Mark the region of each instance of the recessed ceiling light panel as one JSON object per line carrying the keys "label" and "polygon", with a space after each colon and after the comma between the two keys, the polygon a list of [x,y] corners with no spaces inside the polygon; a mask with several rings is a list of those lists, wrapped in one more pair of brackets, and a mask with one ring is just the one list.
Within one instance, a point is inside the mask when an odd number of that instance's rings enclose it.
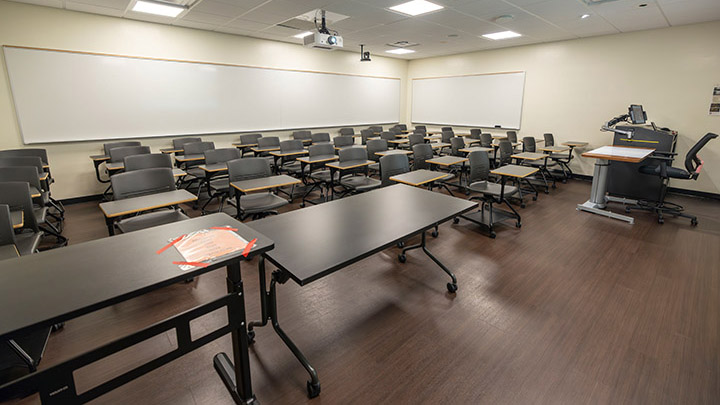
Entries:
{"label": "recessed ceiling light panel", "polygon": [[499,40],[519,37],[523,35],[520,34],[512,31],[501,31],[503,32],[499,32],[488,34],[482,35],[483,37],[494,40]]}
{"label": "recessed ceiling light panel", "polygon": [[413,0],[396,6],[390,7],[390,9],[411,16],[415,16],[427,13],[438,10],[443,9],[444,7],[434,3],[428,1],[422,0]]}
{"label": "recessed ceiling light panel", "polygon": [[410,49],[398,48],[400,49],[387,50],[385,51],[386,53],[399,54],[405,54],[414,53],[415,51]]}
{"label": "recessed ceiling light panel", "polygon": [[185,6],[175,4],[144,0],[138,0],[133,7],[132,11],[163,16],[168,17],[177,17],[181,13],[186,10]]}

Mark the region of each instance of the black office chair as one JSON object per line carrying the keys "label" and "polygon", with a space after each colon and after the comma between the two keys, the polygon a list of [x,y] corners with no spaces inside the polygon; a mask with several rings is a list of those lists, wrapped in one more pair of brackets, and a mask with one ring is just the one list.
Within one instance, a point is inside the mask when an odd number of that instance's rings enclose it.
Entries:
{"label": "black office chair", "polygon": [[[550,159],[554,162],[558,164],[560,168],[563,173],[563,178],[562,176],[563,183],[572,175],[572,171],[569,166],[570,161],[573,159],[572,148],[566,153],[550,153]],[[544,141],[544,146],[555,146],[554,141],[554,137],[552,133],[543,133]]]}
{"label": "black office chair", "polygon": [[[205,213],[205,208],[216,198],[220,201],[218,212],[222,211],[226,199],[230,197],[230,189],[227,172],[219,172],[210,177],[209,182],[206,178],[206,184],[209,197],[202,207],[202,212]],[[206,165],[212,165],[222,163],[241,158],[241,152],[236,148],[223,148],[204,151]]]}
{"label": "black office chair", "polygon": [[427,129],[425,125],[416,125],[415,127],[415,131],[420,131],[418,132],[426,133],[427,131]]}
{"label": "black office chair", "polygon": [[[542,182],[545,188],[544,192],[549,194],[549,187],[556,188],[556,183],[555,178],[549,171],[549,167],[554,167],[558,164],[553,161],[548,161],[549,155],[548,158],[532,161],[523,161],[521,165],[538,168],[542,178]],[[524,137],[522,141],[524,152],[536,153],[536,141],[534,137]],[[551,178],[552,184],[550,185],[546,179]]]}
{"label": "black office chair", "polygon": [[396,139],[396,134],[392,132],[388,131],[387,131],[380,133],[380,139],[387,141],[394,140]]}
{"label": "black office chair", "polygon": [[654,176],[659,176],[662,180],[660,193],[656,202],[639,201],[637,205],[625,207],[627,212],[633,209],[637,209],[649,211],[656,213],[658,217],[658,223],[664,223],[664,215],[667,214],[677,217],[689,218],[692,226],[697,225],[697,217],[683,212],[683,207],[677,204],[665,201],[669,185],[670,179],[697,180],[702,169],[704,162],[697,154],[709,141],[719,137],[713,133],[707,133],[690,149],[686,155],[684,164],[685,169],[668,166],[668,162],[672,163],[675,153],[671,152],[656,151],[652,158],[660,160],[660,163],[656,165],[646,165],[640,166],[639,171],[644,174]]}
{"label": "black office chair", "polygon": [[371,164],[370,164],[368,168],[371,173],[380,171],[379,162],[380,156],[375,153],[389,150],[387,140],[381,139],[372,139],[374,140],[369,140],[366,146],[367,154],[367,159],[376,162]]}
{"label": "black office chair", "polygon": [[[204,164],[204,160],[200,160],[198,161],[190,161],[182,163],[182,168],[187,174],[182,182],[185,188],[188,189],[197,182],[198,188],[197,193],[199,197],[201,187],[199,186],[205,177],[205,172],[197,166]],[[204,151],[215,149],[214,142],[206,141],[202,141],[198,142],[190,142],[182,145],[184,151],[183,155],[187,156],[190,155],[204,155]]]}
{"label": "black office chair", "polygon": [[[168,168],[150,168],[121,173],[111,177],[111,181],[114,192],[114,199],[119,200],[176,190],[172,169]],[[189,219],[178,206],[147,213],[142,213],[122,219],[115,224],[121,232],[126,233]]]}
{"label": "black office chair", "polygon": [[381,126],[371,126],[367,128],[371,130],[374,132],[379,133],[383,132],[383,127]]}
{"label": "black office chair", "polygon": [[415,145],[425,143],[423,134],[417,134],[413,133],[408,136],[408,143],[399,145],[399,148],[412,150]]}
{"label": "black office chair", "polygon": [[398,124],[398,126],[401,130],[406,131],[407,129],[407,125],[405,124]]}
{"label": "black office chair", "polygon": [[[44,166],[47,165],[47,167],[43,167],[44,171],[48,173],[47,185],[49,186],[55,182],[54,178],[52,175],[47,150],[42,148],[28,148],[24,149],[16,149],[0,151],[0,157],[26,156],[33,157],[39,157]],[[63,204],[49,195],[49,201],[52,206],[59,214],[61,218],[64,217],[65,210]],[[50,188],[48,188],[48,192],[50,193]]]}
{"label": "black office chair", "polygon": [[183,138],[176,138],[172,140],[173,148],[173,149],[178,150],[183,150],[182,154],[186,154],[186,152],[184,152],[184,144],[202,142],[202,139],[199,137],[185,137]]}
{"label": "black office chair", "polygon": [[[517,132],[515,131],[507,131],[506,133],[507,137],[506,139],[512,143],[510,144],[516,145],[514,144],[518,143]],[[513,150],[516,152],[520,151],[519,150],[517,147],[513,146]]]}
{"label": "black office chair", "polygon": [[[290,202],[268,191],[250,194],[241,195],[238,201],[228,200],[229,204],[235,206],[239,203],[240,221],[250,217],[254,220],[270,215],[277,215],[277,209],[289,203]],[[227,162],[230,182],[254,179],[268,177],[272,175],[271,167],[266,159],[259,157],[249,158],[238,159]]]}
{"label": "black office chair", "polygon": [[449,126],[445,126],[447,127],[443,127],[442,126],[441,131],[448,131],[453,132],[453,128]]}
{"label": "black office chair", "polygon": [[37,252],[43,234],[37,222],[31,197],[30,186],[27,182],[0,182],[0,203],[9,206],[11,210],[23,211],[23,227],[14,232],[14,243],[20,255],[23,256]]}
{"label": "black office chair", "polygon": [[[316,203],[307,199],[308,195],[316,189],[320,189],[320,201],[325,202],[326,193],[322,190],[324,185],[327,190],[327,195],[330,195],[331,173],[330,169],[324,169],[326,163],[324,163],[310,164],[306,169],[309,178],[312,184],[310,188],[306,190],[300,205],[303,208],[307,202],[314,204]],[[311,145],[308,149],[310,158],[323,157],[335,157],[335,150],[333,145],[329,144],[319,144],[317,145]],[[339,173],[335,173],[333,180],[338,181],[339,177]],[[323,168],[323,170],[315,170],[319,168]]]}
{"label": "black office chair", "polygon": [[347,128],[342,128],[339,130],[339,134],[342,136],[352,136],[355,134],[353,128],[345,127]]}
{"label": "black office chair", "polygon": [[[483,219],[485,216],[485,207],[488,206],[488,215],[487,222],[483,224],[488,227],[490,237],[495,239],[496,235],[494,231],[495,218],[493,212],[493,204],[505,204],[511,211],[516,219],[516,226],[520,228],[521,224],[520,216],[517,212],[510,204],[507,198],[516,194],[519,192],[519,188],[514,186],[500,184],[489,181],[490,160],[486,151],[474,151],[468,154],[470,172],[468,180],[468,190],[480,194],[479,196],[471,196],[469,200],[480,200],[480,211]],[[457,224],[460,220],[456,217],[453,222]]]}
{"label": "black office chair", "polygon": [[482,129],[476,128],[472,128],[474,129],[470,129],[470,138],[473,139],[480,139],[480,136],[482,132]]}
{"label": "black office chair", "polygon": [[465,148],[465,145],[464,138],[460,137],[454,137],[450,139],[451,149],[451,155],[453,156],[460,157],[464,157],[464,153],[463,153],[458,150]]}
{"label": "black office chair", "polygon": [[[278,172],[285,172],[291,175],[301,175],[302,165],[296,160],[299,155],[292,155],[290,156],[284,156],[280,158],[279,163]],[[280,153],[289,153],[301,151],[304,151],[303,141],[299,140],[285,140],[280,142]]]}
{"label": "black office chair", "polygon": [[331,139],[329,133],[315,133],[311,135],[312,143],[313,144],[326,143],[330,143]]}
{"label": "black office chair", "polygon": [[340,148],[338,150],[353,146],[354,144],[354,138],[351,136],[338,136],[334,138],[333,139],[333,143],[335,148]]}
{"label": "black office chair", "polygon": [[61,204],[55,203],[51,196],[50,189],[50,180],[39,180],[40,176],[45,176],[46,172],[44,171],[42,159],[38,156],[14,156],[12,157],[0,157],[0,168],[25,167],[34,167],[36,171],[36,176],[40,184],[37,190],[41,192],[41,198],[37,203],[41,205],[53,210],[47,212],[58,221],[60,227],[64,219],[64,210]]}
{"label": "black office chair", "polygon": [[[346,191],[352,194],[366,192],[381,186],[381,182],[368,176],[368,167],[364,166],[355,170],[346,170],[341,173],[339,180],[340,185],[344,187]],[[339,162],[350,162],[354,161],[363,162],[368,161],[366,151],[361,148],[348,148],[339,151]]]}
{"label": "black office chair", "polygon": [[125,157],[123,161],[124,163],[125,172],[153,168],[168,168],[172,169],[172,160],[171,155],[160,153],[158,154],[153,154],[131,155]]}

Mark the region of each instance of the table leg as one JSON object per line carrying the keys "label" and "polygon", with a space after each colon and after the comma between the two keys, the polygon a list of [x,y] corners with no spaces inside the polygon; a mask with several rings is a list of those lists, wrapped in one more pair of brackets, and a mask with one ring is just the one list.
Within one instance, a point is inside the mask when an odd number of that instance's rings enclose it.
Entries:
{"label": "table leg", "polygon": [[590,198],[589,200],[582,204],[578,204],[576,209],[597,214],[624,221],[633,224],[635,219],[628,216],[615,213],[605,210],[607,199],[606,195],[607,177],[609,162],[605,159],[597,159],[595,166]]}
{"label": "table leg", "polygon": [[109,236],[113,236],[114,234],[114,222],[113,218],[110,218],[106,217],[105,219],[108,230]]}
{"label": "table leg", "polygon": [[227,288],[229,293],[235,294],[236,299],[234,305],[228,306],[228,318],[240,321],[240,328],[231,331],[233,354],[232,362],[225,353],[218,353],[213,359],[214,366],[234,400],[237,404],[259,404],[253,393],[251,384],[248,347],[249,343],[245,325],[246,319],[242,282],[239,262],[227,266]]}
{"label": "table leg", "polygon": [[458,287],[456,277],[448,268],[427,249],[426,244],[426,231],[422,231],[422,236],[421,243],[416,245],[405,247],[399,255],[398,258],[401,263],[405,263],[406,259],[405,253],[410,250],[421,248],[426,255],[431,259],[446,273],[450,276],[452,281],[447,284],[447,288],[450,293],[455,293]]}

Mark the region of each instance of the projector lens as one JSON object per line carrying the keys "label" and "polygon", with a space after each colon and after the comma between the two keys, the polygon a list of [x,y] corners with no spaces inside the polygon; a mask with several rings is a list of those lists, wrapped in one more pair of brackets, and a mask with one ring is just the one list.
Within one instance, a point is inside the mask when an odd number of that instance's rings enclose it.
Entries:
{"label": "projector lens", "polygon": [[328,44],[332,45],[336,45],[337,43],[337,37],[333,36],[329,36],[328,39]]}

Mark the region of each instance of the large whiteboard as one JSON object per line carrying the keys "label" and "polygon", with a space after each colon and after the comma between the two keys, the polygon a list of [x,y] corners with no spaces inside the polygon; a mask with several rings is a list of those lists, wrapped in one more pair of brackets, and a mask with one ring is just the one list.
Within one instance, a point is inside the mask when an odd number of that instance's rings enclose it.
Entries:
{"label": "large whiteboard", "polygon": [[4,53],[18,120],[25,143],[39,143],[198,134],[202,134],[326,127],[398,122],[400,110],[400,79],[275,69],[106,55],[5,46]]}
{"label": "large whiteboard", "polygon": [[418,123],[480,127],[492,127],[499,126],[503,128],[520,129],[525,77],[525,72],[502,73],[432,78],[413,79],[412,90],[412,122]]}

